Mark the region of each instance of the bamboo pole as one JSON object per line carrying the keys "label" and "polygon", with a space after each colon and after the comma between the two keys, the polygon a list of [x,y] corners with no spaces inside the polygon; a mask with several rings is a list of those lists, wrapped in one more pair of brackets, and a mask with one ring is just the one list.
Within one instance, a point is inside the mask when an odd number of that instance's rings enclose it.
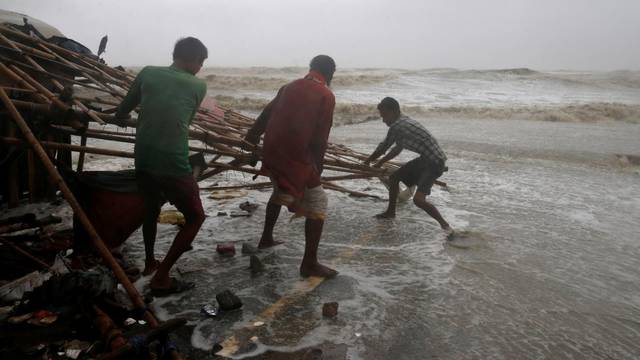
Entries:
{"label": "bamboo pole", "polygon": [[0,69],[13,81],[18,83],[29,90],[33,91],[36,98],[46,103],[50,103],[49,99],[48,99],[43,95],[38,92],[36,88],[27,82],[16,74],[4,64],[5,63],[0,62]]}
{"label": "bamboo pole", "polygon": [[33,150],[29,149],[27,151],[27,169],[29,196],[29,202],[34,203],[39,195],[37,188],[36,179],[36,169],[34,155]]}
{"label": "bamboo pole", "polygon": [[37,89],[39,93],[43,94],[47,99],[58,107],[62,110],[65,111],[69,110],[69,106],[65,104],[56,96],[50,91],[41,84],[26,73],[14,65],[10,65],[11,70],[13,70],[19,76],[32,86]]}
{"label": "bamboo pole", "polygon": [[332,190],[341,192],[349,194],[350,196],[357,197],[368,197],[378,199],[380,199],[380,197],[376,195],[350,190],[335,184],[329,182],[323,181],[322,180],[322,185],[326,188]]}
{"label": "bamboo pole", "polygon": [[1,86],[5,91],[10,92],[20,92],[32,94],[36,92],[33,90],[26,89],[22,88],[11,87],[7,86]]}
{"label": "bamboo pole", "polygon": [[[72,99],[72,102],[77,106],[90,117],[95,121],[104,125],[104,121],[87,108],[83,103],[76,99]],[[40,71],[50,73],[45,69],[29,55],[23,54],[25,58],[33,67]],[[96,80],[92,78],[87,74],[71,64],[65,59],[60,57],[56,54],[52,54],[71,67],[96,83]],[[15,49],[19,50],[18,46],[12,41],[6,38],[4,35],[0,34],[0,39],[6,42]],[[52,83],[57,87],[59,91],[63,91],[66,87],[56,79],[51,79]],[[45,50],[50,51],[49,49],[40,44]]]}
{"label": "bamboo pole", "polygon": [[106,92],[102,88],[73,79],[63,76],[51,73],[47,71],[42,71],[32,66],[16,60],[4,57],[5,56],[0,55],[0,59],[4,62],[12,64],[28,70],[28,71],[37,73],[41,75],[45,76],[49,78],[56,79],[90,89],[102,92]]}
{"label": "bamboo pole", "polygon": [[47,263],[36,257],[32,255],[20,247],[16,245],[10,241],[2,237],[0,237],[0,242],[5,245],[8,246],[17,253],[37,264],[46,270],[50,270],[51,266],[47,264]]}
{"label": "bamboo pole", "polygon": [[[5,25],[0,25],[0,32],[6,33],[35,44],[41,43],[45,43],[55,50],[67,55],[76,58],[80,55],[72,51],[51,43],[46,42],[38,38],[29,36],[21,32],[15,30]],[[101,66],[105,69],[111,72],[120,76],[131,76],[128,73],[109,67],[94,60],[85,57],[84,60],[90,62],[96,66]]]}
{"label": "bamboo pole", "polygon": [[[79,154],[77,166],[77,172],[82,172],[83,170],[84,163],[86,151],[80,151]],[[87,136],[85,135],[81,135],[81,142],[80,146],[85,147],[86,147],[87,141]]]}
{"label": "bamboo pole", "polygon": [[[134,153],[125,151],[106,149],[61,143],[44,141],[40,141],[40,145],[48,149],[63,150],[68,150],[78,152],[84,152],[94,154],[112,156],[127,158],[134,158]],[[23,146],[29,145],[31,144],[27,141],[15,138],[1,138],[2,142],[12,145]]]}
{"label": "bamboo pole", "polygon": [[213,191],[235,190],[236,189],[252,189],[254,190],[259,189],[268,188],[273,186],[271,182],[259,182],[261,183],[247,184],[242,185],[224,186],[219,186],[201,187],[200,190]]}
{"label": "bamboo pole", "polygon": [[75,64],[62,57],[58,54],[52,51],[46,46],[41,43],[37,45],[46,51],[50,52],[54,56],[60,61],[67,65],[73,69],[79,72],[86,78],[103,88],[107,92],[108,92],[114,96],[121,98],[125,96],[119,91],[99,81],[95,78],[90,75],[88,71],[79,67]]}
{"label": "bamboo pole", "polygon": [[[18,162],[15,158],[9,165],[8,169],[7,180],[8,184],[7,188],[8,194],[8,207],[13,208],[18,207],[20,195],[19,176]],[[6,122],[6,134],[12,137],[16,136],[16,129],[14,124],[10,122]]]}
{"label": "bamboo pole", "polygon": [[91,97],[87,97],[79,95],[74,95],[74,98],[83,101],[91,102],[99,104],[115,106],[119,106],[120,103],[117,101],[112,101],[107,99],[103,99],[97,96]]}
{"label": "bamboo pole", "polygon": [[[16,43],[16,47],[9,46],[11,47],[0,46],[0,49],[10,51],[22,55],[26,53],[37,57],[44,58],[48,60],[55,60],[55,57],[52,56],[41,51],[28,46],[21,43]],[[6,42],[8,40],[4,35],[0,34],[0,39]]]}

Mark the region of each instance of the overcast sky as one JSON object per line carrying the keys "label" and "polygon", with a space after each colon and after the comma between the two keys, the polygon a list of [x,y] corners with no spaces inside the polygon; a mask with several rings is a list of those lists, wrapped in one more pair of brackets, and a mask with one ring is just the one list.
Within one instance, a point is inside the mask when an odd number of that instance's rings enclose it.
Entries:
{"label": "overcast sky", "polygon": [[313,55],[324,53],[333,56],[339,67],[386,67],[409,68],[453,67],[462,68],[499,68],[528,67],[536,69],[570,69],[585,70],[640,69],[640,0],[305,0],[138,0],[134,1],[114,0],[0,0],[0,8],[25,13],[48,23],[95,51],[103,34],[109,36],[106,59],[110,65],[168,64],[173,45],[179,37],[192,36],[200,38],[209,49],[209,58],[204,66],[305,66]]}

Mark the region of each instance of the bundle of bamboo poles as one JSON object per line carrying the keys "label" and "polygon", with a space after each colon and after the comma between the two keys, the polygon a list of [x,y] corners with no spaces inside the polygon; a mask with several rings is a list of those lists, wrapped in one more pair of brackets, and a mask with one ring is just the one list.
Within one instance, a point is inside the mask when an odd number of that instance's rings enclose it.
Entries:
{"label": "bundle of bamboo poles", "polygon": [[[70,152],[78,152],[77,171],[82,171],[87,153],[99,154],[120,157],[132,157],[133,153],[106,147],[99,147],[88,145],[89,138],[124,143],[135,143],[135,118],[126,122],[116,122],[112,114],[126,93],[135,76],[130,72],[110,67],[95,58],[79,54],[23,33],[4,24],[0,28],[0,84],[20,111],[32,115],[26,118],[35,131],[41,144],[51,156],[71,167]],[[211,156],[208,161],[208,170],[201,175],[199,181],[226,171],[234,171],[256,174],[256,169],[248,165],[253,156],[261,156],[261,146],[255,147],[242,139],[253,124],[254,119],[227,108],[219,107],[215,110],[200,108],[193,121],[189,133],[191,141],[201,146],[192,146],[190,150]],[[340,144],[330,144],[327,150],[324,163],[328,175],[323,180],[326,188],[359,196],[370,196],[347,189],[334,182],[382,176],[397,166],[393,164],[380,168],[366,167],[363,163],[367,156]],[[13,126],[4,122],[5,128],[2,142],[14,146],[26,143],[17,136]],[[15,168],[6,177],[11,189],[9,193],[10,202],[16,203],[18,188]],[[107,124],[115,124],[128,129],[116,131],[108,130]],[[33,178],[28,180],[29,190],[30,194],[36,192]],[[32,158],[29,168],[31,176],[38,174]],[[72,136],[78,137],[80,145],[71,145]],[[44,122],[29,121],[35,117],[42,117]]]}

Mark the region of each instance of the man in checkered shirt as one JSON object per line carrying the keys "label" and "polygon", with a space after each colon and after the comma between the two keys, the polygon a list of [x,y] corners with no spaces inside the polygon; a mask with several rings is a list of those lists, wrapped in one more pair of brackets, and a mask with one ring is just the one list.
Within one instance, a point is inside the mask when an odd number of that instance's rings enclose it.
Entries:
{"label": "man in checkered shirt", "polygon": [[396,157],[404,148],[420,155],[419,157],[408,162],[392,174],[389,179],[389,202],[387,210],[376,217],[381,218],[395,218],[396,206],[396,201],[399,191],[399,182],[401,181],[408,186],[417,185],[417,190],[413,198],[414,204],[422,209],[439,223],[442,229],[449,233],[453,233],[451,227],[444,219],[435,206],[426,200],[426,196],[430,194],[433,185],[446,169],[446,162],[447,158],[435,139],[426,128],[416,121],[401,113],[399,104],[394,98],[386,97],[376,106],[384,122],[389,128],[386,138],[366,161],[366,165],[382,156],[395,142],[396,146],[391,151],[373,166],[380,167],[384,163]]}

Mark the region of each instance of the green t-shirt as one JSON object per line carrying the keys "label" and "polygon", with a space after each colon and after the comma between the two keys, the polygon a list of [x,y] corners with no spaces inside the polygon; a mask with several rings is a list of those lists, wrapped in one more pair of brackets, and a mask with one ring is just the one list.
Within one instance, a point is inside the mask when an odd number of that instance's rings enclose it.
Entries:
{"label": "green t-shirt", "polygon": [[191,173],[191,169],[188,159],[189,154],[188,143],[189,126],[206,93],[206,83],[202,80],[187,72],[172,66],[168,67],[147,66],[140,71],[119,108],[118,113],[130,113],[139,103],[140,107],[136,136],[135,149],[135,168],[153,174],[167,176],[183,176]]}

